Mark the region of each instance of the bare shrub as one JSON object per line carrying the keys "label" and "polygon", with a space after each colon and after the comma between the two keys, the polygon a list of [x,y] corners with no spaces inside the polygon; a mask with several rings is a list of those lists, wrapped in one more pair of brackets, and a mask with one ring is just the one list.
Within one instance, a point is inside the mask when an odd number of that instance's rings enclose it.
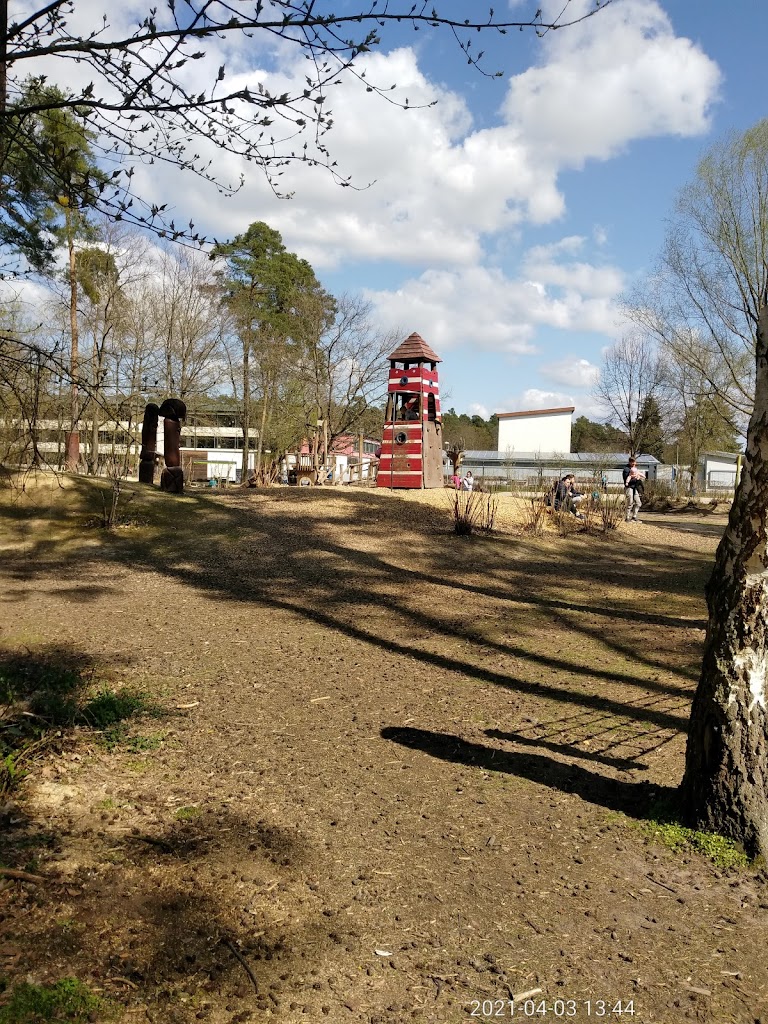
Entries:
{"label": "bare shrub", "polygon": [[617,495],[604,495],[596,509],[597,515],[596,516],[601,532],[606,533],[617,529],[619,523],[622,522],[625,516],[625,501],[623,495]]}
{"label": "bare shrub", "polygon": [[545,500],[545,496],[536,496],[522,499],[521,503],[522,513],[522,528],[524,532],[529,533],[534,536],[540,536],[543,532],[543,528],[548,508]]}
{"label": "bare shrub", "polygon": [[665,481],[655,480],[649,480],[644,483],[643,500],[643,504],[647,504],[653,502],[658,502],[662,503],[666,500],[670,500],[674,498],[675,494],[672,486]]}
{"label": "bare shrub", "polygon": [[[125,474],[125,465],[116,459],[111,459],[105,464],[106,476],[111,485],[108,497],[102,492],[102,511],[101,526],[106,529],[113,529],[120,521],[120,513],[119,509],[122,493],[122,485]],[[132,494],[128,500],[132,500]]]}
{"label": "bare shrub", "polygon": [[461,536],[470,536],[475,529],[490,532],[494,529],[498,506],[498,500],[495,495],[474,491],[465,491],[459,490],[450,492],[451,513],[454,521],[454,532]]}
{"label": "bare shrub", "polygon": [[593,496],[585,499],[579,506],[579,511],[582,517],[582,525],[586,532],[590,533],[599,528],[601,522],[600,517],[600,499]]}
{"label": "bare shrub", "polygon": [[497,495],[493,493],[479,495],[480,499],[478,523],[480,529],[485,532],[492,532],[495,527],[495,523],[498,510],[498,499]]}
{"label": "bare shrub", "polygon": [[474,526],[473,519],[473,505],[472,501],[474,492],[467,492],[460,490],[456,490],[450,495],[452,516],[454,521],[454,532],[460,536],[467,536],[471,534]]}
{"label": "bare shrub", "polygon": [[569,536],[584,529],[586,525],[584,519],[580,518],[572,512],[564,509],[561,509],[553,512],[555,523],[560,536]]}

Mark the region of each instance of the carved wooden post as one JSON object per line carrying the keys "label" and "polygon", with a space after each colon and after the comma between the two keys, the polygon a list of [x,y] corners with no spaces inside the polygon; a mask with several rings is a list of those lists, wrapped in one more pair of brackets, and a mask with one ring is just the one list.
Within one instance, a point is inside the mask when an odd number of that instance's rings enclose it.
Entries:
{"label": "carved wooden post", "polygon": [[154,481],[154,470],[156,459],[157,429],[160,409],[155,403],[149,403],[146,407],[142,427],[142,445],[140,453],[138,474],[139,482],[152,485]]}
{"label": "carved wooden post", "polygon": [[173,398],[164,400],[159,410],[159,415],[164,417],[164,449],[165,467],[162,473],[160,482],[161,490],[171,493],[183,493],[184,488],[183,471],[180,452],[181,422],[186,416],[186,405],[182,400]]}

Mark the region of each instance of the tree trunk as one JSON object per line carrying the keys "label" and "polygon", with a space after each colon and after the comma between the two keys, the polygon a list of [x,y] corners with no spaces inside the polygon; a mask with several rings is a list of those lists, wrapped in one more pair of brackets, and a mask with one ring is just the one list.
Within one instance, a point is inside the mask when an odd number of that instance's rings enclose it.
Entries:
{"label": "tree trunk", "polygon": [[731,510],[728,525],[717,551],[714,569],[706,589],[709,617],[701,675],[692,708],[682,792],[693,823],[740,841],[749,855],[768,857],[768,718],[766,712],[766,675],[768,668],[768,307],[762,305],[757,330],[755,404],[749,425],[743,470]]}
{"label": "tree trunk", "polygon": [[263,444],[263,440],[267,421],[268,407],[267,392],[265,387],[262,402],[261,422],[257,444],[257,452],[255,470],[258,476],[261,471]]}
{"label": "tree trunk", "polygon": [[98,476],[99,460],[99,436],[100,430],[98,398],[98,393],[96,392],[93,397],[92,410],[92,420],[90,450],[90,456],[88,468],[89,475]]}
{"label": "tree trunk", "polygon": [[78,296],[76,256],[74,242],[74,229],[69,208],[65,212],[67,227],[69,260],[70,308],[70,323],[71,337],[70,360],[70,430],[67,437],[66,465],[68,470],[73,472],[77,471],[80,459],[80,443],[78,423],[79,419],[79,396],[77,379],[79,371],[79,339],[77,315],[77,300]]}
{"label": "tree trunk", "polygon": [[250,428],[250,374],[249,363],[250,341],[245,341],[243,345],[243,380],[242,415],[241,419],[243,434],[243,448],[241,466],[241,482],[244,486],[248,479],[249,467],[250,440],[249,436]]}

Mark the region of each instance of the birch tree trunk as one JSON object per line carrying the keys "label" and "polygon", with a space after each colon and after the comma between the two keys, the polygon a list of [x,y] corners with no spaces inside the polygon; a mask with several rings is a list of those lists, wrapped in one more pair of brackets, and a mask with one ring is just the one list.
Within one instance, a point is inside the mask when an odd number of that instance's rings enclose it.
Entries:
{"label": "birch tree trunk", "polygon": [[743,469],[726,530],[717,551],[714,570],[707,586],[708,627],[701,675],[692,708],[682,792],[692,821],[700,826],[739,840],[749,855],[768,857],[768,721],[766,713],[766,677],[768,669],[768,307],[764,301],[759,314],[756,343],[756,381],[754,410],[750,419]]}

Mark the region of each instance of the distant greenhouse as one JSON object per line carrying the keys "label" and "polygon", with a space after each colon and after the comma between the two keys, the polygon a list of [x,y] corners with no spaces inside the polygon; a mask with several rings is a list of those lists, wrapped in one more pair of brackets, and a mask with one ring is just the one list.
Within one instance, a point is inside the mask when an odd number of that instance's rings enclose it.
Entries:
{"label": "distant greenhouse", "polygon": [[[464,452],[462,460],[462,471],[471,470],[475,477],[499,484],[510,483],[527,484],[533,488],[538,488],[572,471],[580,481],[593,480],[597,483],[609,486],[621,485],[622,481],[622,470],[627,463],[629,457],[628,453],[551,453],[484,451],[469,450]],[[638,466],[650,481],[656,480],[659,461],[654,456],[641,454],[636,457]]]}

